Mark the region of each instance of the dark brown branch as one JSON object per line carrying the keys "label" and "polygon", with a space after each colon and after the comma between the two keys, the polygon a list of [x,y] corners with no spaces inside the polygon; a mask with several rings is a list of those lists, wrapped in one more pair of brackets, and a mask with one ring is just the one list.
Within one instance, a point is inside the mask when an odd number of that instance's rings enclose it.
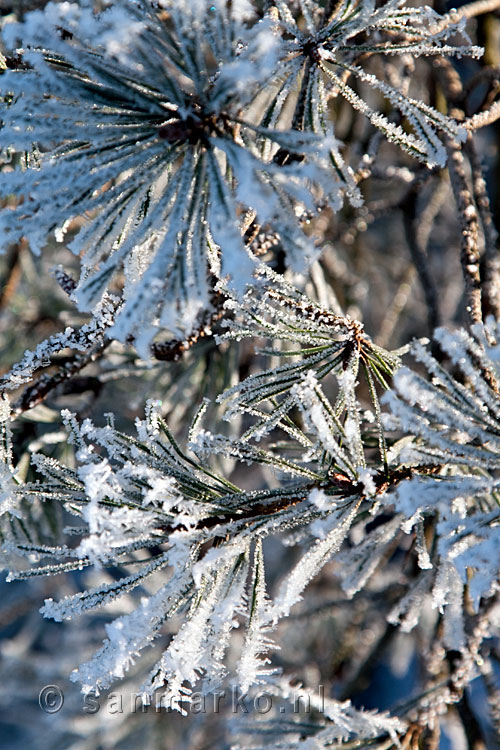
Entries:
{"label": "dark brown branch", "polygon": [[151,344],[151,354],[157,361],[177,361],[184,353],[190,349],[201,339],[212,335],[212,325],[223,316],[223,312],[219,309],[203,317],[203,322],[199,327],[183,340],[174,339],[164,342],[158,342]]}
{"label": "dark brown branch", "polygon": [[466,320],[469,327],[474,324],[482,322],[482,296],[480,272],[479,229],[478,213],[468,184],[465,169],[465,162],[461,146],[455,141],[448,141],[448,165],[453,192],[458,211],[461,231],[460,252],[460,258],[464,280],[466,301]]}
{"label": "dark brown branch", "polygon": [[483,280],[483,288],[484,294],[482,302],[484,314],[493,314],[496,319],[500,321],[500,250],[498,234],[495,228],[488,194],[480,159],[476,150],[473,139],[469,137],[466,144],[466,150],[470,161],[472,176],[472,185],[474,197],[481,221],[484,238],[484,256],[481,262],[481,273]]}
{"label": "dark brown branch", "polygon": [[[215,529],[229,523],[254,520],[262,516],[269,516],[295,506],[306,500],[310,491],[318,487],[335,495],[338,502],[351,499],[360,505],[366,498],[364,491],[364,485],[342,474],[334,473],[329,476],[328,481],[312,481],[292,491],[277,497],[271,494],[271,502],[256,502],[249,506],[239,506],[237,511],[224,512],[204,519],[196,526],[196,530]],[[395,487],[401,482],[410,479],[414,476],[436,474],[441,470],[441,466],[418,466],[416,467],[404,467],[376,472],[374,479],[377,495],[381,495]],[[173,526],[164,525],[157,528],[167,535],[175,530]],[[240,495],[234,495],[235,499]]]}
{"label": "dark brown branch", "polygon": [[[104,351],[109,342],[105,342],[102,346],[89,352],[81,354],[77,354],[63,365],[54,374],[46,373],[42,375],[33,383],[26,388],[19,399],[12,406],[12,412],[13,416],[17,416],[38,405],[44,401],[51,392],[63,383],[67,383],[87,365],[100,357]],[[98,390],[96,382],[91,383],[87,382],[96,394]]]}
{"label": "dark brown branch", "polygon": [[[151,345],[151,354],[156,360],[163,361],[176,361],[187,351],[202,338],[211,335],[211,328],[214,323],[222,317],[222,295],[214,293],[213,297],[215,309],[204,316],[198,328],[183,340],[178,339],[174,339],[164,342],[156,342]],[[70,296],[76,290],[76,282],[67,274],[61,269],[57,269],[56,274],[56,279],[63,290]],[[133,339],[131,336],[129,343],[133,344]]]}

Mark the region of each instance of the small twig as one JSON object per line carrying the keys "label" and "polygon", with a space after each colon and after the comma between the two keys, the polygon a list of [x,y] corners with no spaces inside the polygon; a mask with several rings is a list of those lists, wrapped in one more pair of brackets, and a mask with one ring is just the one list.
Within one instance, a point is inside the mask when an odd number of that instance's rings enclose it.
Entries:
{"label": "small twig", "polygon": [[[216,321],[222,317],[222,305],[220,299],[221,295],[214,295],[215,309],[210,313],[205,315],[198,328],[183,340],[178,339],[174,339],[164,342],[157,342],[150,345],[151,356],[157,360],[162,361],[176,361],[198,341],[199,339],[211,334],[211,327]],[[76,282],[67,274],[63,270],[58,268],[55,273],[57,281],[63,290],[70,296],[76,290]],[[106,347],[111,342],[107,340]],[[133,343],[132,337],[129,343]]]}
{"label": "small twig", "polygon": [[454,22],[464,18],[469,19],[477,16],[493,12],[500,9],[500,0],[475,0],[475,1],[467,4],[449,14],[450,18],[452,18]]}
{"label": "small twig", "polygon": [[151,354],[156,360],[163,361],[176,361],[187,351],[193,347],[200,339],[211,335],[211,329],[213,324],[222,317],[223,311],[219,309],[204,318],[203,324],[189,335],[183,340],[175,339],[164,342],[156,342],[151,345]]}
{"label": "small twig", "polygon": [[110,342],[108,341],[98,348],[83,354],[77,354],[69,361],[64,364],[58,371],[53,374],[47,373],[42,375],[33,383],[26,388],[19,399],[12,406],[12,415],[17,416],[33,408],[43,402],[54,389],[63,383],[67,382],[83,369],[86,365],[98,359]]}
{"label": "small twig", "polygon": [[472,131],[482,128],[495,122],[500,118],[500,100],[494,102],[488,110],[478,113],[466,119],[463,124],[467,130]]}
{"label": "small twig", "polygon": [[429,29],[433,33],[438,33],[451,25],[457,24],[463,19],[469,20],[480,15],[494,12],[500,8],[500,0],[476,0],[465,5],[458,9],[454,9],[445,15],[434,25]]}
{"label": "small twig", "polygon": [[190,349],[201,339],[212,335],[212,328],[215,323],[223,317],[224,313],[223,303],[225,298],[220,292],[212,291],[212,309],[205,311],[196,329],[191,332],[184,340],[174,339],[164,342],[155,342],[150,345],[151,356],[157,360],[162,361],[177,361],[184,353]]}
{"label": "small twig", "polygon": [[448,145],[448,165],[451,183],[459,215],[461,230],[461,250],[460,257],[465,285],[467,325],[471,325],[482,322],[482,314],[481,299],[482,295],[480,274],[479,231],[478,213],[470,190],[467,182],[464,157],[460,145],[455,141],[449,140]]}
{"label": "small twig", "polygon": [[481,273],[483,281],[483,308],[485,315],[493,314],[496,319],[500,321],[500,251],[498,234],[495,228],[486,184],[480,159],[475,147],[473,139],[469,138],[466,144],[466,149],[471,167],[473,192],[475,201],[481,221],[484,239],[484,254],[481,264]]}

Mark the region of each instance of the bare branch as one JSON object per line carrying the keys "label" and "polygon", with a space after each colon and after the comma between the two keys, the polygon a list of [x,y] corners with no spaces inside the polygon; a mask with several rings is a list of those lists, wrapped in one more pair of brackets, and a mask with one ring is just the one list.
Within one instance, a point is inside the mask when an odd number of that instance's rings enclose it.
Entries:
{"label": "bare branch", "polygon": [[476,150],[473,139],[469,137],[466,148],[471,167],[473,193],[481,221],[483,231],[485,248],[481,266],[482,268],[484,298],[483,299],[483,307],[486,314],[492,313],[496,318],[500,320],[500,250],[497,232],[494,225],[486,184],[483,173],[481,162]]}
{"label": "bare branch", "polygon": [[500,101],[495,101],[489,109],[485,111],[476,114],[471,117],[466,119],[463,126],[468,130],[471,131],[477,130],[493,123],[500,119]]}
{"label": "bare branch", "polygon": [[466,177],[464,157],[460,145],[455,141],[450,141],[448,145],[448,152],[449,156],[448,165],[452,187],[459,215],[461,230],[461,250],[460,257],[465,285],[466,303],[466,317],[469,325],[482,322],[481,293],[479,238],[479,230],[478,213]]}

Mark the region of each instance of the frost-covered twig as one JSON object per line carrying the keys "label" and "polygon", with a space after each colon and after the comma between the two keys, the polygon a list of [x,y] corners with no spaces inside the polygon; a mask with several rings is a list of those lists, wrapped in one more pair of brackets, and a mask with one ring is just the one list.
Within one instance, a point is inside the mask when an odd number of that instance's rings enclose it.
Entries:
{"label": "frost-covered twig", "polygon": [[460,257],[465,286],[466,304],[465,309],[469,326],[482,321],[482,290],[480,273],[479,231],[477,210],[467,182],[464,156],[458,143],[451,141],[448,146],[449,154],[449,160],[448,165],[452,187],[459,215],[460,227]]}

